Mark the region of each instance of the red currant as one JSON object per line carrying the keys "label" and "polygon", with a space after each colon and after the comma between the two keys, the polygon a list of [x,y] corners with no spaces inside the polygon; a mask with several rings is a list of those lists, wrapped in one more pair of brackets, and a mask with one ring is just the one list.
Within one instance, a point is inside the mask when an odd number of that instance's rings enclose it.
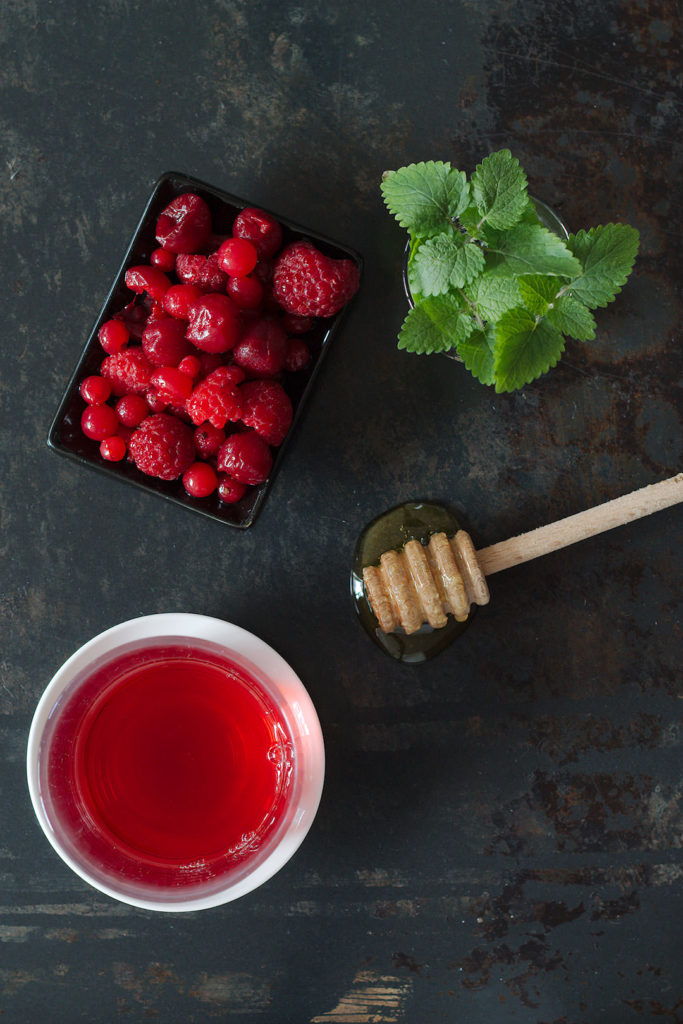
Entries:
{"label": "red currant", "polygon": [[100,444],[100,453],[103,458],[108,461],[115,462],[121,461],[125,456],[127,451],[127,445],[122,436],[114,435],[102,440]]}
{"label": "red currant", "polygon": [[209,458],[217,453],[224,441],[226,436],[224,430],[216,427],[207,421],[197,428],[194,433],[194,439],[195,447],[199,455],[205,458]]}
{"label": "red currant", "polygon": [[150,263],[166,273],[170,273],[174,271],[176,263],[176,258],[175,254],[162,248],[156,248],[151,254],[150,259]]}
{"label": "red currant", "polygon": [[111,395],[111,385],[109,381],[98,375],[93,375],[85,378],[82,382],[79,389],[81,396],[88,405],[103,405]]}
{"label": "red currant", "polygon": [[218,481],[216,473],[212,467],[206,462],[194,462],[183,475],[182,480],[186,491],[193,497],[205,497],[211,494],[216,488]]}
{"label": "red currant", "polygon": [[218,263],[223,271],[233,277],[239,278],[244,277],[251,273],[254,269],[258,260],[258,253],[254,245],[247,238],[228,238],[218,249]]}
{"label": "red currant", "polygon": [[130,335],[128,329],[121,319],[111,319],[103,324],[99,329],[98,336],[101,345],[105,352],[109,354],[114,354],[119,351],[128,343]]}
{"label": "red currant", "polygon": [[86,437],[94,440],[101,441],[115,434],[119,424],[116,414],[111,406],[103,405],[94,405],[86,407],[81,418],[81,428]]}
{"label": "red currant", "polygon": [[247,489],[247,485],[239,482],[231,477],[227,474],[221,473],[218,478],[218,496],[223,503],[234,503],[240,500],[244,495]]}

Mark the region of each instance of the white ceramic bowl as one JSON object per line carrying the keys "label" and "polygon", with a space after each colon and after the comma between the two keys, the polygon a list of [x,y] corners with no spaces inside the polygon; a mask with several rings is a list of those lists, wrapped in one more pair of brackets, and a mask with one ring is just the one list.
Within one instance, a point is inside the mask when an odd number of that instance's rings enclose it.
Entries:
{"label": "white ceramic bowl", "polygon": [[[29,735],[27,758],[28,783],[33,807],[43,831],[61,858],[84,880],[111,897],[134,906],[161,911],[192,911],[224,904],[253,890],[274,875],[296,851],[312,824],[321,797],[324,775],[324,745],[318,717],[308,693],[290,666],[262,640],[239,627],[217,619],[194,614],[176,613],[141,617],[115,626],[92,639],[72,655],[51,680],[37,707]],[[66,701],[95,667],[115,658],[119,649],[181,640],[215,647],[258,680],[287,724],[294,750],[292,781],[289,786],[285,811],[275,829],[267,836],[255,857],[246,859],[241,868],[185,886],[177,884],[162,888],[146,879],[142,864],[139,878],[119,877],[79,848],[77,829],[66,828],[52,808],[46,765],[46,753],[58,703]]]}

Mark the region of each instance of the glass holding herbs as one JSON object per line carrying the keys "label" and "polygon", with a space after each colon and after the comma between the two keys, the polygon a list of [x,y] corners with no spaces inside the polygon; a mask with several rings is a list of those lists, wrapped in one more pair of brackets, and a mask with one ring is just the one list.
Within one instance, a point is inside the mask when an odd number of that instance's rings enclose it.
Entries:
{"label": "glass holding herbs", "polygon": [[414,303],[399,332],[398,348],[421,354],[455,350],[467,368],[478,380],[500,392],[515,391],[556,366],[565,348],[565,335],[580,341],[593,341],[597,330],[592,310],[607,306],[621,290],[632,269],[640,243],[637,229],[615,222],[573,234],[564,240],[543,226],[528,195],[526,174],[507,148],[486,156],[469,178],[446,162],[424,162],[384,173],[381,188],[386,206],[410,235],[408,279]]}

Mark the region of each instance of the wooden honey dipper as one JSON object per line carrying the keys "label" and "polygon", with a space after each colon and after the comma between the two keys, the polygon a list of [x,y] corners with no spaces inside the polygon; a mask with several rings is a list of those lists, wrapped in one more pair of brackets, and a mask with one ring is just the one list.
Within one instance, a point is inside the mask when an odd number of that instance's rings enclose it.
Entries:
{"label": "wooden honey dipper", "polygon": [[418,631],[425,622],[436,629],[444,627],[451,613],[458,622],[467,619],[472,604],[484,605],[489,602],[487,576],[575,543],[683,501],[683,473],[553,523],[476,551],[469,534],[461,529],[450,539],[444,532],[432,534],[427,545],[411,539],[400,550],[387,550],[381,556],[378,564],[363,568],[363,581],[368,601],[383,633],[390,633],[401,627],[408,636]]}

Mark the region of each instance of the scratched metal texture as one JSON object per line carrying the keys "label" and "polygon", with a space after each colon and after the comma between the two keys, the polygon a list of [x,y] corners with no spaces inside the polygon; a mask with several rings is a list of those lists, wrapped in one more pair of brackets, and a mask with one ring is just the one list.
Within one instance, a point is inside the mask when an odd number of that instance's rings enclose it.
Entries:
{"label": "scratched metal texture", "polygon": [[[478,543],[488,544],[673,474],[681,468],[680,377],[680,21],[675,0],[377,0],[298,0],[169,2],[6,0],[0,21],[0,213],[2,316],[0,359],[2,574],[0,601],[0,1018],[21,1024],[74,1021],[259,1022],[266,1024],[380,1024],[466,1021],[470,1024],[608,1024],[683,1019],[681,703],[681,562],[683,509],[674,509],[494,578],[492,602],[455,646],[425,667],[401,667],[374,648],[355,620],[346,583],[357,533],[377,512],[411,497],[447,498],[463,510]],[[290,661],[311,691],[322,721],[330,767],[320,813],[303,847],[275,879],[237,903],[199,914],[160,916],[115,904],[79,881],[56,858],[32,817],[24,777],[25,736],[40,692],[66,656],[98,631],[135,615],[178,609],[221,616],[261,635]],[[259,523],[241,535],[66,463],[44,447],[49,421],[154,179],[169,168],[188,172],[356,247],[367,259],[362,292],[333,348]],[[633,276],[614,305],[600,313],[597,341],[570,345],[558,369],[520,394],[495,397],[450,361],[398,353],[394,338],[406,309],[400,282],[401,231],[382,209],[377,186],[383,170],[417,159],[449,159],[469,172],[487,151],[510,146],[528,172],[533,192],[556,208],[573,229],[620,218],[641,230],[642,250]]]}

